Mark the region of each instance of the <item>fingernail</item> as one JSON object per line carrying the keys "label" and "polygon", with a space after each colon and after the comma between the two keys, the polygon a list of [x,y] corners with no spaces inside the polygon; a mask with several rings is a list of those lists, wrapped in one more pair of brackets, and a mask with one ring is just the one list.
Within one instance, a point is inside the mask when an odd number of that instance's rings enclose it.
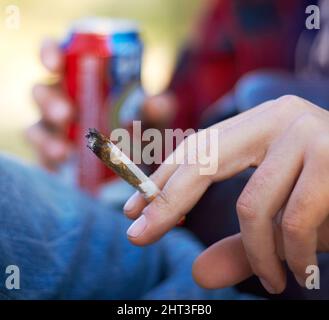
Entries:
{"label": "fingernail", "polygon": [[260,281],[263,286],[268,292],[272,294],[276,294],[277,293],[275,289],[264,279],[263,278],[259,278]]}
{"label": "fingernail", "polygon": [[134,209],[135,202],[134,198],[135,200],[135,194],[133,195],[128,199],[123,208],[124,212],[127,213],[128,213]]}
{"label": "fingernail", "polygon": [[138,237],[142,234],[145,229],[147,225],[147,223],[146,219],[144,215],[142,215],[131,225],[127,231],[127,235],[134,238]]}

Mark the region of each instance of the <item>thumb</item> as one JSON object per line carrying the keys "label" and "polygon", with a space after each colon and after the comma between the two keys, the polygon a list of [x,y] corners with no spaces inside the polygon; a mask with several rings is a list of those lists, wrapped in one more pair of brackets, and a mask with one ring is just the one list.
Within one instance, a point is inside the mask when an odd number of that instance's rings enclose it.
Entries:
{"label": "thumb", "polygon": [[240,233],[233,236],[228,237],[214,244],[204,251],[195,261],[193,267],[193,276],[196,282],[201,286],[208,289],[213,289],[222,288],[234,285],[250,277],[253,273],[248,261],[243,245]]}
{"label": "thumb", "polygon": [[[253,275],[253,272],[249,263],[243,244],[241,233],[239,233],[217,242],[201,253],[194,263],[193,268],[193,276],[196,282],[201,286],[205,288],[212,289],[222,288],[232,286],[239,283]],[[281,228],[280,224],[275,224],[274,227],[276,253],[282,261],[286,259],[285,258]]]}

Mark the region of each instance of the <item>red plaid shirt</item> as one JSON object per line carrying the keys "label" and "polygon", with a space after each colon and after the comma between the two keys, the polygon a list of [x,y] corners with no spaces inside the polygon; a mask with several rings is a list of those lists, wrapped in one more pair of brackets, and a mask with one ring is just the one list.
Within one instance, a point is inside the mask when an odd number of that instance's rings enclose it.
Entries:
{"label": "red plaid shirt", "polygon": [[296,43],[305,23],[305,9],[309,1],[304,0],[211,0],[209,8],[197,27],[190,42],[180,57],[177,68],[169,89],[174,92],[178,101],[178,107],[176,119],[173,125],[176,128],[196,128],[203,110],[232,89],[237,80],[247,72],[258,69],[271,68],[292,70],[294,65],[294,58]]}

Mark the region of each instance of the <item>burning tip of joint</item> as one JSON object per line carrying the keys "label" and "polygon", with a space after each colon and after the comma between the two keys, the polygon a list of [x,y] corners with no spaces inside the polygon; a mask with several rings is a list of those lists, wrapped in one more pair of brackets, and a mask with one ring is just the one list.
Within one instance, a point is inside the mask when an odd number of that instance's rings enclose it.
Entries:
{"label": "burning tip of joint", "polygon": [[93,129],[89,129],[87,134],[85,136],[88,140],[87,147],[91,149],[92,150],[94,150],[96,144],[98,139],[100,138],[100,134],[96,129],[92,128]]}
{"label": "burning tip of joint", "polygon": [[89,127],[88,132],[85,136],[87,139],[97,136],[101,135],[100,134],[95,128],[90,128]]}
{"label": "burning tip of joint", "polygon": [[88,132],[85,137],[86,137],[88,141],[87,143],[87,147],[93,151],[94,153],[98,154],[106,147],[112,146],[111,145],[111,141],[104,135],[97,130],[93,128],[91,129],[89,129]]}

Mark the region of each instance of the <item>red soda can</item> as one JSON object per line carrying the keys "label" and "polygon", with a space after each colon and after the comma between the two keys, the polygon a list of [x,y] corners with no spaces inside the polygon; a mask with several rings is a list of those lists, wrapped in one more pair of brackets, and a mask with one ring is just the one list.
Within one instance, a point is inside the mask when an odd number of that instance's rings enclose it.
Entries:
{"label": "red soda can", "polygon": [[99,161],[86,147],[85,134],[89,128],[96,128],[102,132],[109,134],[111,130],[122,125],[122,122],[132,121],[137,111],[139,102],[123,104],[122,97],[128,101],[128,96],[136,96],[138,101],[141,101],[142,90],[140,85],[141,73],[141,66],[143,46],[140,37],[138,27],[135,23],[130,21],[101,18],[87,18],[74,22],[68,37],[62,46],[65,57],[65,65],[63,85],[75,108],[75,117],[67,133],[70,140],[76,147],[75,178],[81,188],[92,193],[96,192],[101,184],[113,178],[114,174]]}

